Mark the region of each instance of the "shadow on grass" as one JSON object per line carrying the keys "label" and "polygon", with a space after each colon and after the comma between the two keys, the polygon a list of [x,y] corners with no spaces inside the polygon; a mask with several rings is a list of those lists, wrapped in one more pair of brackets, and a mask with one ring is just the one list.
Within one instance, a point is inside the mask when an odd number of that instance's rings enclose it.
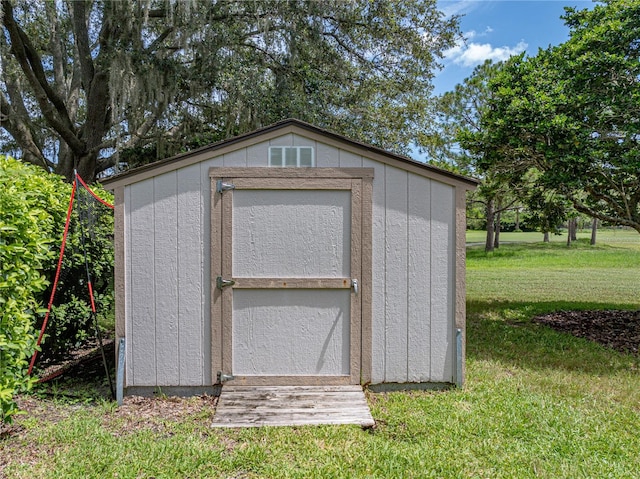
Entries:
{"label": "shadow on grass", "polygon": [[539,371],[554,369],[579,372],[600,376],[610,376],[623,371],[636,370],[640,365],[640,358],[629,354],[621,353],[591,341],[553,330],[549,327],[531,322],[533,317],[553,311],[586,310],[629,309],[629,305],[593,303],[555,302],[495,302],[469,301],[467,319],[467,354],[470,359],[495,361],[524,369]]}

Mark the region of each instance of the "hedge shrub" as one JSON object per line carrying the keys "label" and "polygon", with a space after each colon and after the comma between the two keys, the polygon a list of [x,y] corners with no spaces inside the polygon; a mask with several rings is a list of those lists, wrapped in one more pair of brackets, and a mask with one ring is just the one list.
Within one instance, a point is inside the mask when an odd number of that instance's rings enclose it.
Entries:
{"label": "hedge shrub", "polygon": [[2,422],[10,421],[13,414],[17,411],[13,396],[16,392],[30,388],[31,382],[26,375],[29,359],[34,350],[36,338],[34,328],[40,295],[46,289],[47,281],[41,272],[44,264],[56,256],[52,247],[53,239],[50,234],[53,228],[54,219],[45,204],[50,184],[33,172],[34,168],[7,157],[0,156],[0,383],[0,411]]}
{"label": "hedge shrub", "polygon": [[[28,390],[34,381],[27,376],[28,363],[35,348],[37,331],[44,317],[44,306],[48,301],[55,272],[71,188],[61,177],[48,173],[41,169],[0,155],[0,423],[10,421],[17,409],[14,399],[16,393]],[[76,226],[70,230],[63,277],[56,294],[56,307],[50,321],[43,345],[43,355],[53,356],[71,347],[83,339],[92,326],[89,322],[84,264],[78,215],[74,213]],[[96,219],[90,229],[92,234],[87,243],[91,269],[98,271],[99,279],[95,282],[99,309],[108,310],[112,299],[111,283],[113,263],[112,233],[113,219],[110,211]],[[109,199],[105,191],[99,191],[101,196]]]}

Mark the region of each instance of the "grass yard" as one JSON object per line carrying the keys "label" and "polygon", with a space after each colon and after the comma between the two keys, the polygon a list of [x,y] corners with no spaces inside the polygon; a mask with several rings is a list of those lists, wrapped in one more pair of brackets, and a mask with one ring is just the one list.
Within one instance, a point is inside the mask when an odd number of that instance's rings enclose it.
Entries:
{"label": "grass yard", "polygon": [[[532,316],[560,309],[640,309],[640,234],[620,235],[617,230],[609,236],[601,232],[599,245],[593,248],[583,239],[568,250],[561,242],[506,244],[493,254],[485,254],[481,246],[468,248],[468,315],[467,386],[459,391],[368,394],[377,428],[371,432],[348,426],[215,430],[208,427],[213,413],[203,398],[175,401],[174,414],[156,414],[152,409],[118,410],[108,401],[94,399],[90,389],[72,400],[64,399],[65,386],[43,398],[36,395],[25,398],[34,413],[20,418],[18,428],[0,439],[0,477],[15,478],[152,478],[200,477],[245,478],[313,477],[520,478],[629,478],[640,477],[640,360],[531,322]],[[171,406],[171,398],[158,400]]]}
{"label": "grass yard", "polygon": [[[549,243],[542,243],[540,233],[504,233],[503,238],[504,244],[492,253],[486,254],[482,246],[472,246],[467,249],[467,297],[472,309],[478,304],[494,303],[499,301],[522,302],[527,304],[526,311],[544,312],[560,309],[571,309],[640,308],[640,233],[627,230],[607,230],[599,232],[598,245],[589,246],[589,232],[581,232],[571,247],[566,248],[566,234],[555,238]],[[468,241],[475,244],[473,240],[480,232],[469,232]]]}
{"label": "grass yard", "polygon": [[[608,228],[606,229],[599,229],[597,233],[597,243],[607,244],[611,245],[621,243],[627,245],[636,245],[640,246],[640,236],[636,231],[629,228]],[[529,243],[542,242],[543,238],[542,233],[536,232],[502,232],[500,235],[501,243],[506,244],[518,242],[524,242]],[[467,232],[467,243],[484,245],[486,237],[486,231],[471,230]],[[566,231],[562,231],[559,235],[550,234],[550,243],[566,243]],[[591,229],[578,230],[577,235],[578,240],[590,240],[591,234]]]}

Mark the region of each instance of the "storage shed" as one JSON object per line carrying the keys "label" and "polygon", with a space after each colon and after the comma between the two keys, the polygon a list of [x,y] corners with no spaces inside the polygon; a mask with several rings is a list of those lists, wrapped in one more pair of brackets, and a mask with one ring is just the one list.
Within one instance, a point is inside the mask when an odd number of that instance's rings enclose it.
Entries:
{"label": "storage shed", "polygon": [[465,292],[465,192],[476,187],[474,180],[361,143],[296,120],[287,120],[251,133],[131,170],[102,182],[115,193],[115,243],[116,337],[126,339],[124,390],[128,394],[149,394],[156,390],[181,395],[210,391],[214,384],[257,385],[394,384],[462,383],[464,375]]}

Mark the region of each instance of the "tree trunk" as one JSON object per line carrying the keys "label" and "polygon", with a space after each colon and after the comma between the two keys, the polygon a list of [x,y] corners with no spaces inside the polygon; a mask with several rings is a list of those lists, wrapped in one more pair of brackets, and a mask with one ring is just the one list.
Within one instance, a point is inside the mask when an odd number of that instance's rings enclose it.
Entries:
{"label": "tree trunk", "polygon": [[515,232],[519,232],[520,230],[520,207],[516,208],[515,230]]}
{"label": "tree trunk", "polygon": [[93,183],[96,175],[96,170],[97,154],[84,154],[80,156],[75,156],[70,150],[64,157],[60,155],[58,164],[55,170],[56,173],[65,177],[70,183],[74,177],[74,171],[76,171],[83,180],[88,183]]}
{"label": "tree trunk", "polygon": [[485,246],[485,252],[490,252],[494,250],[494,225],[495,217],[494,204],[494,200],[488,200],[486,204],[486,210],[485,208],[486,216],[486,226],[487,230]]}
{"label": "tree trunk", "polygon": [[596,241],[597,227],[598,222],[597,218],[593,218],[592,222],[591,233],[591,237],[590,244],[592,245],[596,245]]}
{"label": "tree trunk", "polygon": [[568,218],[567,223],[567,240],[566,244],[569,248],[571,246],[573,234],[572,235],[573,224],[573,220]]}
{"label": "tree trunk", "polygon": [[494,242],[494,248],[498,249],[500,245],[500,240],[499,240],[501,228],[501,212],[497,212],[495,216],[495,221]]}
{"label": "tree trunk", "polygon": [[64,152],[62,147],[60,150],[58,158],[58,162],[54,170],[55,173],[66,178],[68,182],[71,181],[73,177],[74,163],[73,154],[69,148],[65,148]]}
{"label": "tree trunk", "polygon": [[543,236],[543,242],[548,243],[550,242],[550,238],[549,233],[548,231],[544,231]]}
{"label": "tree trunk", "polygon": [[76,168],[78,174],[84,181],[88,183],[92,183],[95,181],[97,156],[96,154],[87,154],[79,158],[77,163]]}
{"label": "tree trunk", "polygon": [[573,241],[577,241],[577,234],[578,220],[576,217],[569,221],[571,221],[571,240]]}

